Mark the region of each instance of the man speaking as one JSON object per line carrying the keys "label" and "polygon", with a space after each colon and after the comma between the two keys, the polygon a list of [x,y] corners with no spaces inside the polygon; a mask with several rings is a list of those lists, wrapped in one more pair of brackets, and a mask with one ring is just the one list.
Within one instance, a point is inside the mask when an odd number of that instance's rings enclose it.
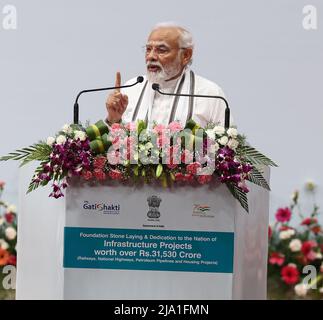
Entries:
{"label": "man speaking", "polygon": [[[109,126],[119,121],[128,122],[146,119],[150,128],[154,122],[165,125],[173,121],[180,121],[183,126],[189,119],[193,119],[198,124],[203,127],[210,123],[224,125],[225,111],[225,103],[221,99],[182,97],[178,97],[162,95],[152,89],[153,82],[159,84],[161,91],[168,93],[224,96],[223,91],[217,84],[195,74],[190,68],[194,47],[191,33],[183,27],[170,23],[162,23],[155,26],[149,35],[147,43],[144,48],[147,73],[143,82],[135,86],[122,90],[116,90],[108,96],[106,103],[107,113],[106,122]],[[117,71],[115,87],[121,86],[121,75]],[[137,79],[131,79],[125,85],[134,83]]]}

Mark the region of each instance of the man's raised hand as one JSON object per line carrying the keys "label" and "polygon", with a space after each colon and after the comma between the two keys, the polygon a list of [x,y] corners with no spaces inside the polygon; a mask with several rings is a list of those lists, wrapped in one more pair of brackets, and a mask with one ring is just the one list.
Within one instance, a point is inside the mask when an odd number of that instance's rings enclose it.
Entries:
{"label": "man's raised hand", "polygon": [[[106,102],[106,106],[108,113],[107,121],[111,124],[117,122],[119,122],[122,118],[122,116],[126,109],[128,104],[128,96],[121,93],[119,89],[115,89],[113,93],[109,95]],[[116,75],[115,87],[120,87],[121,85],[121,76],[120,72],[117,72]]]}

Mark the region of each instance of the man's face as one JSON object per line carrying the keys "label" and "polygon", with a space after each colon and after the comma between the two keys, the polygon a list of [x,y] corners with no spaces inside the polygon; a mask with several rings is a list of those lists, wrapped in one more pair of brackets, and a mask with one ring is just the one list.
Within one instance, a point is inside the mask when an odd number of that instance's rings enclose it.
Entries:
{"label": "man's face", "polygon": [[183,53],[179,45],[180,32],[175,28],[161,28],[153,31],[149,36],[146,47],[146,56],[145,56],[147,68],[147,74],[150,81],[158,83],[176,78],[180,75],[186,63]]}

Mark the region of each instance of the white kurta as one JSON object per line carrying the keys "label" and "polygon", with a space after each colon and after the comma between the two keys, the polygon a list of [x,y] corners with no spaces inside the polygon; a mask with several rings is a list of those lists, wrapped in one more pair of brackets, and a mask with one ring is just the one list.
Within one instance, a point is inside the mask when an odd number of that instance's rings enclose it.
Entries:
{"label": "white kurta", "polygon": [[[123,122],[130,122],[133,120],[144,120],[148,114],[148,124],[155,122],[166,125],[169,123],[170,115],[174,99],[174,97],[161,95],[150,88],[152,84],[148,81],[146,89],[146,94],[150,95],[147,99],[143,99],[136,117],[134,117],[136,106],[146,81],[146,76],[145,81],[130,88],[123,89],[122,93],[127,94],[129,99],[128,105],[122,119]],[[222,99],[200,98],[194,98],[193,110],[192,115],[192,119],[201,126],[204,127],[211,122],[217,124],[224,125],[226,103]],[[203,95],[210,95],[225,96],[222,90],[217,84],[195,74],[195,81],[194,94]],[[189,99],[185,97],[181,97],[178,106],[174,120],[180,122],[185,126],[187,111],[182,108],[189,108]],[[181,77],[168,83],[167,88],[161,88],[162,92],[174,93]],[[136,77],[124,83],[128,85],[136,82]],[[181,94],[188,94],[188,88],[184,86]],[[151,101],[151,106],[147,107],[148,101]],[[232,117],[230,117],[230,125],[232,122]]]}

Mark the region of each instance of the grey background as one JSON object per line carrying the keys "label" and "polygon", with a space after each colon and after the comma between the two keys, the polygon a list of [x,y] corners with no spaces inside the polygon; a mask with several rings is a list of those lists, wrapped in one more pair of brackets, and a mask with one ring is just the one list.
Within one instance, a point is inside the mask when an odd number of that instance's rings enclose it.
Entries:
{"label": "grey background", "polygon": [[[141,47],[145,42],[151,27],[159,21],[177,21],[192,31],[196,47],[192,68],[199,74],[216,82],[224,89],[240,132],[245,133],[252,144],[279,164],[271,173],[271,217],[278,206],[288,205],[291,193],[296,188],[301,188],[305,180],[312,179],[318,184],[317,201],[322,205],[322,185],[323,171],[321,167],[323,126],[322,90],[323,70],[322,55],[323,47],[321,21],[323,13],[323,4],[321,0],[243,0],[202,0],[194,2],[165,0],[161,2],[142,1],[60,0],[18,0],[6,1],[0,0],[0,22],[3,18],[2,9],[7,3],[17,7],[17,30],[5,31],[0,24],[0,105],[1,115],[0,155],[5,154],[17,148],[26,146],[55,133],[63,124],[72,121],[72,108],[77,91],[87,88],[113,85],[116,70],[120,70],[124,81],[144,72],[144,59]],[[80,101],[81,119],[94,121],[105,116],[105,106],[106,92],[83,96]],[[0,163],[0,179],[7,182],[5,200],[17,203],[18,177],[18,163]],[[318,13],[318,31],[305,31],[302,25],[303,16],[302,9],[307,3],[316,6]]]}

